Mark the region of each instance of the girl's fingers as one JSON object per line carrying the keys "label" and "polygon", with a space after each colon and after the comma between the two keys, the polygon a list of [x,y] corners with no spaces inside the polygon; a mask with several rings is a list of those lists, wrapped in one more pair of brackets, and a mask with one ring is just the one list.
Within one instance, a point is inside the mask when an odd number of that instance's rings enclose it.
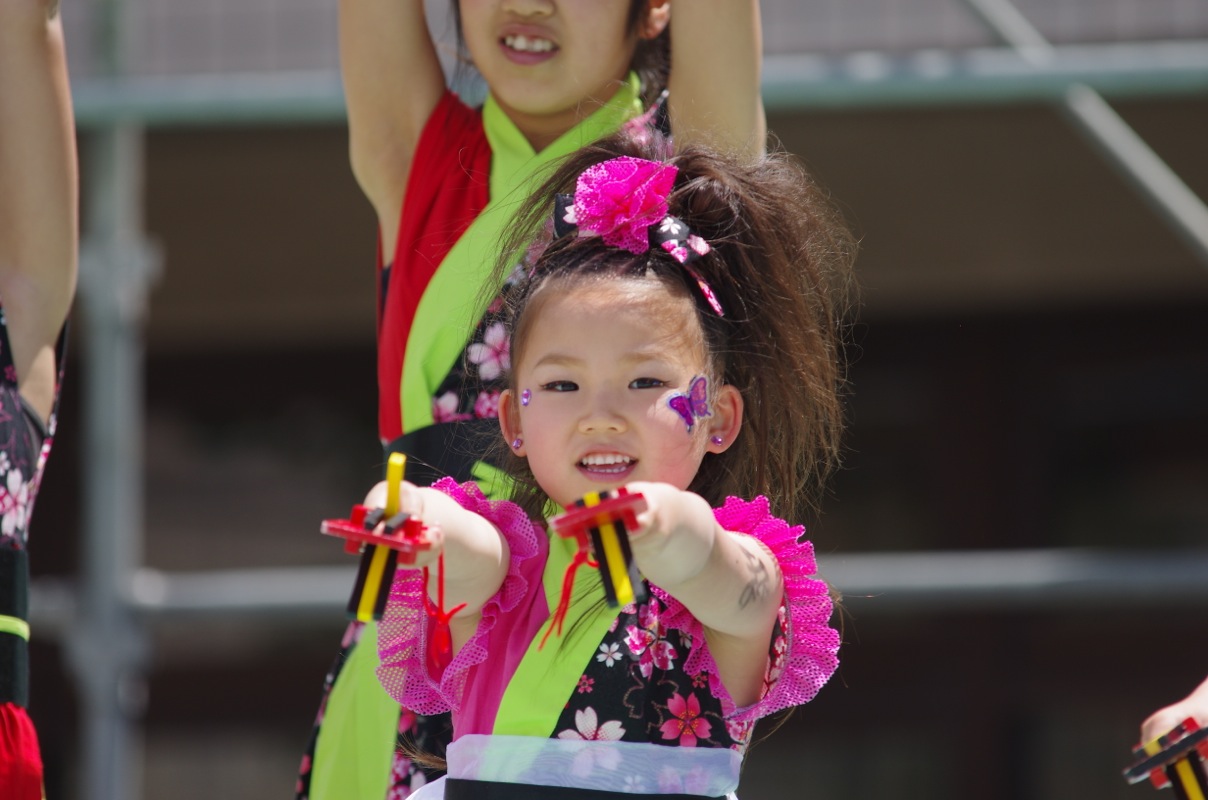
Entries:
{"label": "girl's fingers", "polygon": [[387,495],[387,485],[385,481],[381,481],[372,487],[366,495],[362,504],[369,508],[384,508]]}

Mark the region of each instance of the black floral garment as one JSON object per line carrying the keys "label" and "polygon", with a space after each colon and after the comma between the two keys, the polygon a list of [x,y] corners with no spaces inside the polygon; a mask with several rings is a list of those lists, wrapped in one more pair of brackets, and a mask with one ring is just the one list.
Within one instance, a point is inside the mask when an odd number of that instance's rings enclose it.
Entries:
{"label": "black floral garment", "polygon": [[[690,632],[666,627],[666,606],[656,595],[646,603],[627,605],[619,614],[581,676],[555,727],[556,738],[642,742],[676,746],[725,747],[745,752],[755,722],[727,722],[721,700],[712,693],[708,672],[687,673],[683,666],[694,645]],[[765,690],[780,672],[787,647],[783,606],[771,640]],[[618,707],[625,709],[618,719],[610,718]]]}

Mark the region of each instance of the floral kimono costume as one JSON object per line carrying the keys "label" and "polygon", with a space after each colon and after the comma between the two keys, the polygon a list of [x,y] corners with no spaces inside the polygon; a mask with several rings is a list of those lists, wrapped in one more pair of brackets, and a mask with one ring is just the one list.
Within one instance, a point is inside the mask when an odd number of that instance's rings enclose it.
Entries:
{"label": "floral kimono costume", "polygon": [[[497,471],[481,459],[484,436],[498,437],[497,403],[508,361],[507,336],[494,306],[481,313],[479,293],[494,266],[502,233],[544,166],[611,132],[641,112],[637,76],[631,76],[608,102],[538,154],[490,96],[481,110],[468,108],[453,92],[446,92],[426,124],[416,150],[394,251],[379,255],[379,316],[378,321],[379,433],[386,451],[408,454],[407,480],[424,486],[445,475],[491,486]],[[407,737],[437,753],[448,738],[447,716],[434,720],[402,708],[384,693],[373,673],[377,665],[375,648],[359,648],[358,641],[375,639],[375,625],[352,622],[346,630],[339,653],[326,677],[321,704],[299,773],[295,796],[301,800],[402,800],[426,778],[396,747],[396,736]]]}
{"label": "floral kimono costume", "polygon": [[487,500],[474,484],[442,480],[435,487],[497,525],[510,546],[510,566],[499,592],[486,603],[476,631],[446,666],[433,666],[427,647],[432,630],[424,605],[425,588],[420,571],[399,570],[379,630],[380,678],[387,691],[406,707],[424,714],[453,711],[454,739],[447,752],[449,776],[420,790],[414,798],[567,798],[638,794],[660,797],[728,797],[736,790],[742,759],[757,719],[811,700],[836,669],[839,635],[828,623],[833,607],[825,583],[817,579],[812,544],[798,539],[804,531],[770,515],[766,498],[729,499],[714,515],[724,529],[754,536],[771,550],[784,573],[785,595],[770,645],[762,698],[753,705],[737,709],[720,679],[699,623],[681,603],[651,584],[648,602],[608,609],[597,575],[575,581],[565,633],[537,647],[560,593],[564,571],[574,555],[575,542],[540,532],[514,503]]}

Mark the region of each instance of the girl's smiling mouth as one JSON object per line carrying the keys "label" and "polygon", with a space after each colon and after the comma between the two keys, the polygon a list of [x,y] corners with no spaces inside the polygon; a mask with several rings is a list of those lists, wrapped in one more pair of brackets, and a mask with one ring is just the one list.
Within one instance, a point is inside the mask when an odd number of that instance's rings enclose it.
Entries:
{"label": "girl's smiling mouth", "polygon": [[542,63],[552,58],[559,52],[560,48],[554,41],[534,33],[513,32],[504,35],[499,41],[501,51],[508,60],[516,64],[526,66]]}
{"label": "girl's smiling mouth", "polygon": [[629,456],[616,453],[592,453],[580,459],[577,466],[583,472],[591,476],[613,478],[627,474],[632,471],[638,461]]}
{"label": "girl's smiling mouth", "polygon": [[556,45],[550,40],[535,36],[521,35],[508,35],[503,38],[503,44],[508,48],[519,52],[536,53],[547,53],[556,49]]}

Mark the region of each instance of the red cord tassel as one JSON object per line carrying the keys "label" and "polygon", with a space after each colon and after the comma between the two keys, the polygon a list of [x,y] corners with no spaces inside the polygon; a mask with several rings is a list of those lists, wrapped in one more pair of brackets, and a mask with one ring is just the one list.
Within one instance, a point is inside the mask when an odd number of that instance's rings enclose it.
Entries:
{"label": "red cord tassel", "polygon": [[[446,612],[444,608],[444,567],[443,552],[438,556],[437,603],[433,604],[427,592],[424,592],[425,610],[433,621],[433,630],[429,653],[433,670],[438,671],[450,661],[452,647],[450,625],[451,618],[466,606],[465,602]],[[423,567],[424,584],[427,588],[429,577],[429,568]]]}
{"label": "red cord tassel", "polygon": [[5,800],[43,800],[43,766],[35,729],[25,709],[13,703],[0,704],[0,782]]}
{"label": "red cord tassel", "polygon": [[549,637],[556,627],[558,635],[561,636],[564,621],[569,609],[576,572],[580,566],[586,565],[594,568],[599,565],[591,559],[586,540],[581,540],[579,549],[566,569],[558,605],[551,617],[550,623],[539,645],[539,649],[543,648]]}

